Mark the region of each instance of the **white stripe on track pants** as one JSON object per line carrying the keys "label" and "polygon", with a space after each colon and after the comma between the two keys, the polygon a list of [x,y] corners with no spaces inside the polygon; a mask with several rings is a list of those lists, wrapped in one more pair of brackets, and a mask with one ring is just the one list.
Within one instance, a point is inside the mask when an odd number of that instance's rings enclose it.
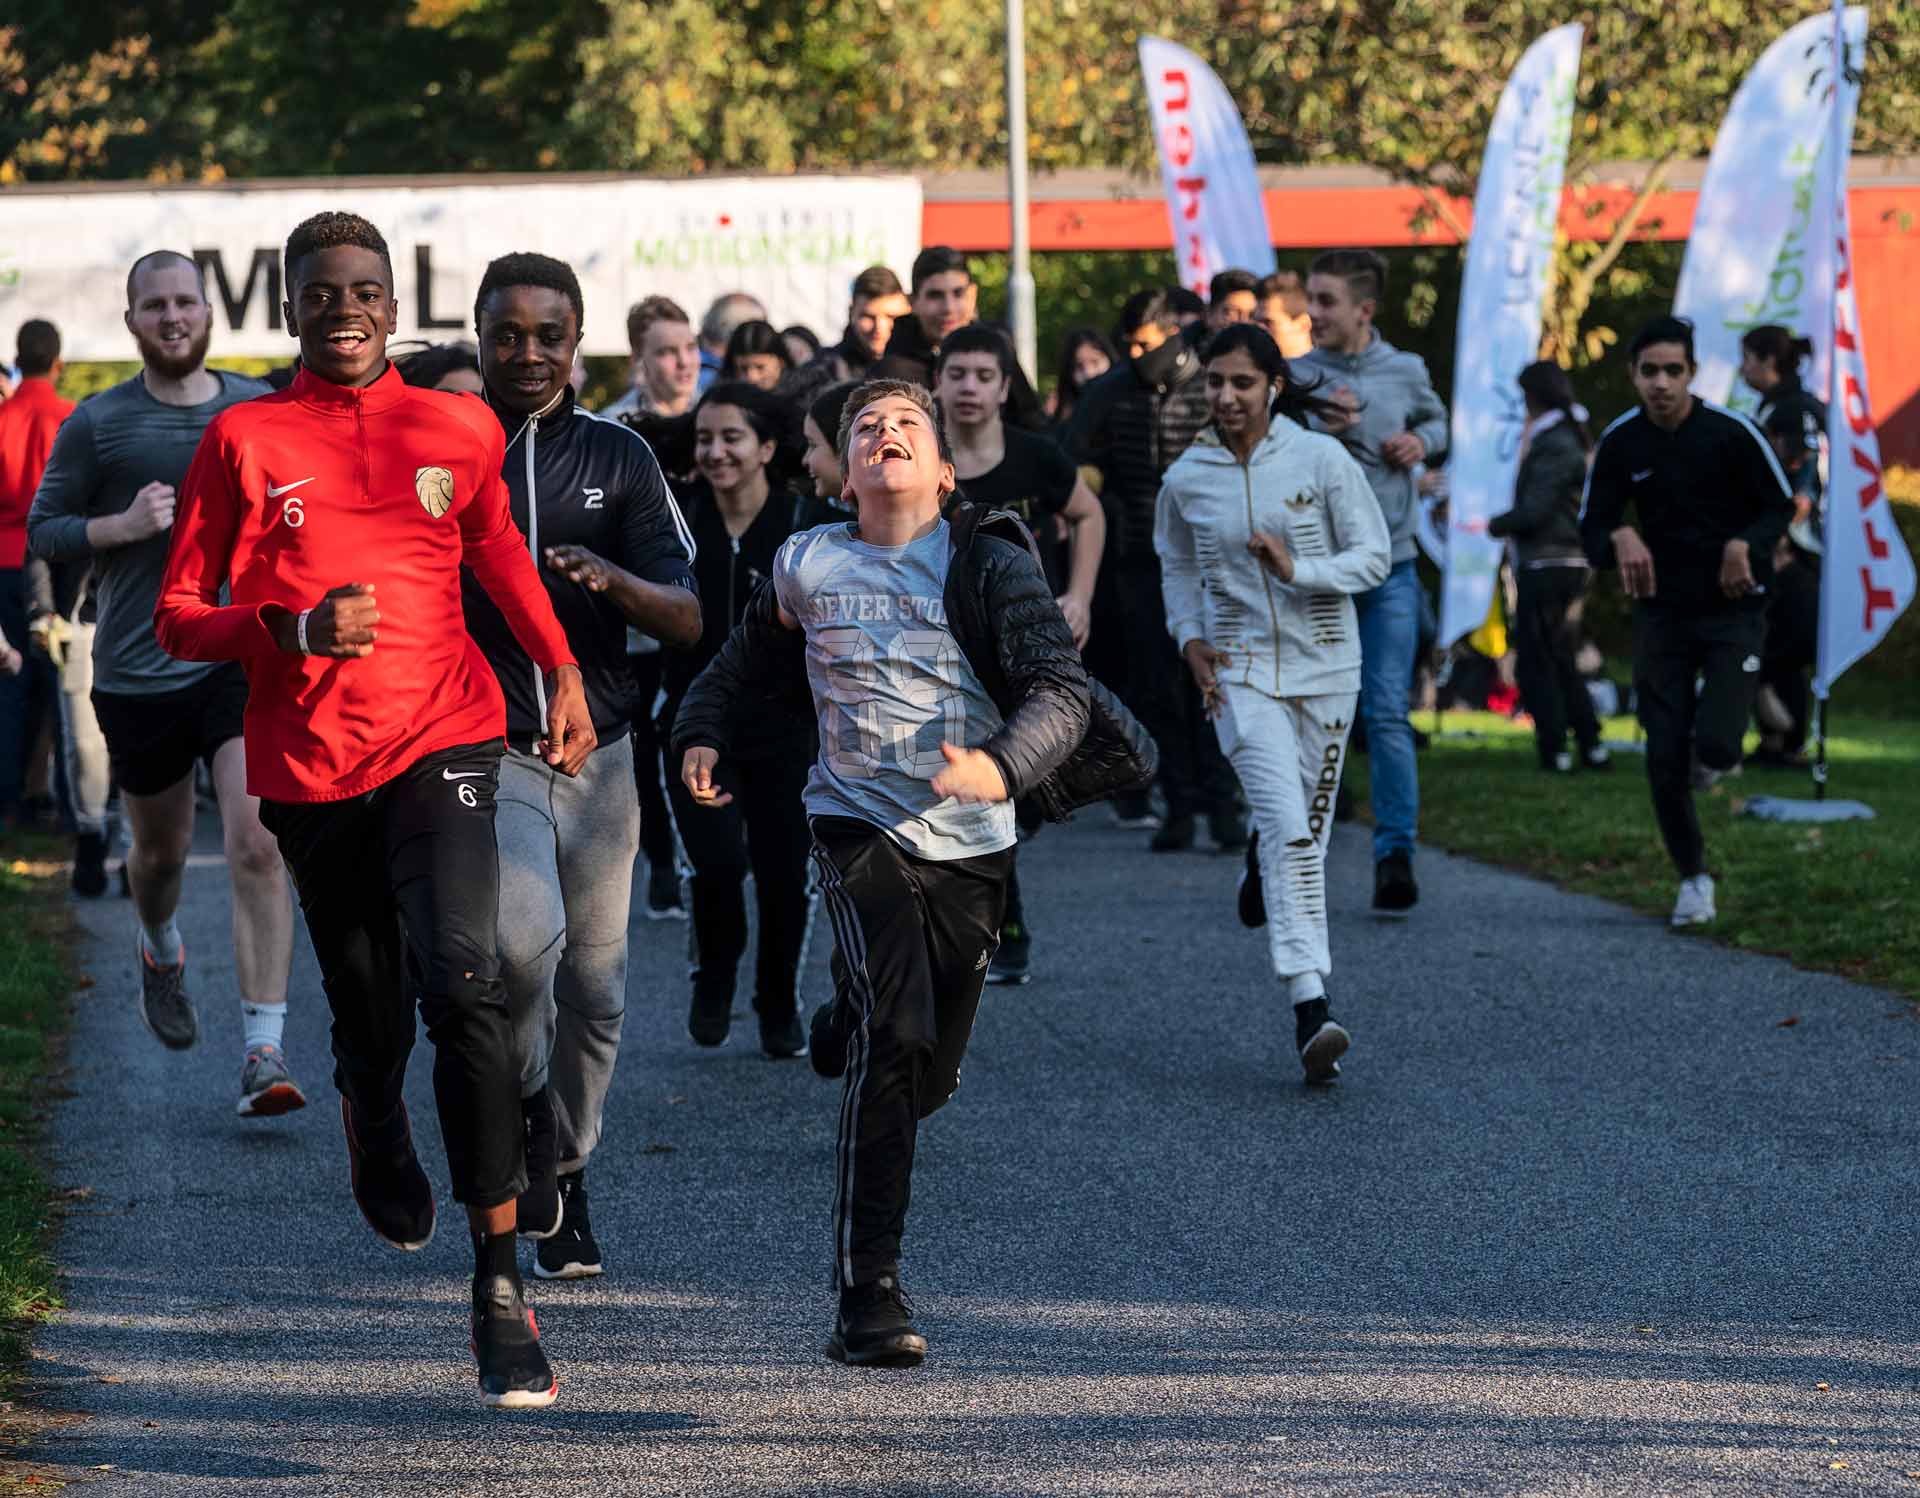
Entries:
{"label": "white stripe on track pants", "polygon": [[1258,855],[1268,920],[1266,928],[1273,970],[1295,1004],[1323,995],[1330,970],[1324,873],[1327,842],[1358,693],[1282,699],[1239,684],[1222,684],[1221,708],[1215,724],[1221,747],[1239,777],[1259,836]]}

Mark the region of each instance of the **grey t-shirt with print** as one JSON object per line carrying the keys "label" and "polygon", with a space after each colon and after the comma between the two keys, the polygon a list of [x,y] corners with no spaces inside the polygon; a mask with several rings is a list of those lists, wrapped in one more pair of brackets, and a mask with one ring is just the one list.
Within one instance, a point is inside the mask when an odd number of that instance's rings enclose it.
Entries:
{"label": "grey t-shirt with print", "polygon": [[1002,851],[1017,841],[1012,803],[966,804],[935,796],[929,783],[945,766],[941,742],[977,748],[1002,727],[1002,718],[969,665],[948,626],[943,598],[952,542],[944,519],[926,537],[894,548],[859,541],[850,523],[833,523],[796,534],[781,547],[772,574],[778,602],[805,630],[808,677],[818,716],[820,751],[804,796],[808,814],[852,817],[879,826],[915,856],[946,861]]}

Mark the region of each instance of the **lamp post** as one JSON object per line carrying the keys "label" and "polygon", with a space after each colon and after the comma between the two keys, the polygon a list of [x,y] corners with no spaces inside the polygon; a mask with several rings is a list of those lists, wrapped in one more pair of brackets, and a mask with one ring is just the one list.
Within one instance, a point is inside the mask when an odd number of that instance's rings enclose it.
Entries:
{"label": "lamp post", "polygon": [[1036,375],[1036,297],[1030,261],[1029,205],[1023,0],[1005,0],[1007,42],[1006,60],[1009,196],[1011,223],[1009,282],[1009,311],[1016,356],[1031,381]]}

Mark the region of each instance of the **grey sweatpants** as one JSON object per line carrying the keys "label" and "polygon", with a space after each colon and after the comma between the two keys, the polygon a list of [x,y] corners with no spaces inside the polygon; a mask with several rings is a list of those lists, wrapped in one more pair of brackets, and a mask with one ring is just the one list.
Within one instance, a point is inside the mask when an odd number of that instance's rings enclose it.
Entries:
{"label": "grey sweatpants", "polygon": [[496,804],[496,836],[500,863],[498,935],[502,970],[522,1063],[522,1097],[549,1085],[558,1124],[559,1168],[564,1173],[582,1169],[600,1137],[602,1109],[617,1058],[625,1004],[628,923],[633,866],[640,836],[630,737],[623,733],[601,743],[576,779],[561,775],[536,756],[509,749],[502,760]]}

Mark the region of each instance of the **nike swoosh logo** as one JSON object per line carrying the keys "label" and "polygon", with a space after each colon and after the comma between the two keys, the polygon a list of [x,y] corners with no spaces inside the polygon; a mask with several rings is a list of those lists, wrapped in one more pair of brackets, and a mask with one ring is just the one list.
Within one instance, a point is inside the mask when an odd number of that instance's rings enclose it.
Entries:
{"label": "nike swoosh logo", "polygon": [[269,499],[275,498],[316,481],[317,475],[287,484],[278,486],[268,484],[266,494]]}
{"label": "nike swoosh logo", "polygon": [[1631,482],[1638,483],[1643,481],[1651,476],[1654,470],[1653,468],[1630,474]]}
{"label": "nike swoosh logo", "polygon": [[443,779],[450,781],[467,778],[485,778],[486,772],[454,772],[443,768]]}

